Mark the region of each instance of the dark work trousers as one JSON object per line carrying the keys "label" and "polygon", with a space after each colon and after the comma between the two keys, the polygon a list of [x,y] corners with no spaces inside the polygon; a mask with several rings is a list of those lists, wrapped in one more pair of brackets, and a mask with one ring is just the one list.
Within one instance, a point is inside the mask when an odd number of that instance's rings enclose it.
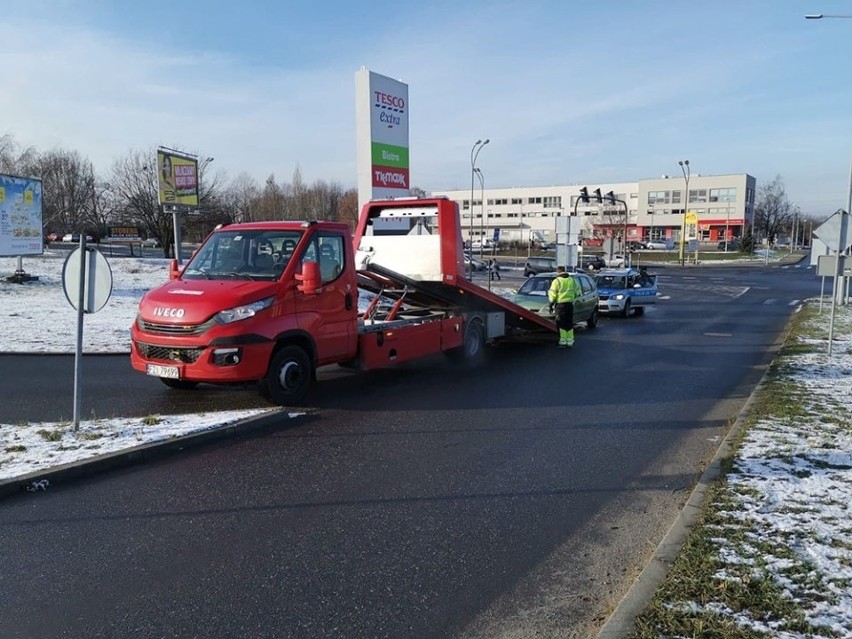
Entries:
{"label": "dark work trousers", "polygon": [[573,329],[573,302],[568,302],[564,303],[556,303],[555,308],[556,324],[559,329],[570,331]]}

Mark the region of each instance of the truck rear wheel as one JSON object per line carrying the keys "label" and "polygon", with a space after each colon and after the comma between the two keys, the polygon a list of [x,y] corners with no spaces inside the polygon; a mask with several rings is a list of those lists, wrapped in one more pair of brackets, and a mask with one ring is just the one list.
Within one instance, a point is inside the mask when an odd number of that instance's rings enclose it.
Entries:
{"label": "truck rear wheel", "polygon": [[461,347],[447,351],[448,357],[455,363],[473,365],[479,362],[484,356],[485,336],[484,328],[480,320],[474,319],[467,323],[464,330],[463,344]]}
{"label": "truck rear wheel", "polygon": [[266,376],[261,385],[261,392],[273,402],[282,406],[297,404],[304,398],[314,378],[313,365],[307,353],[300,346],[290,345],[282,348],[273,356]]}

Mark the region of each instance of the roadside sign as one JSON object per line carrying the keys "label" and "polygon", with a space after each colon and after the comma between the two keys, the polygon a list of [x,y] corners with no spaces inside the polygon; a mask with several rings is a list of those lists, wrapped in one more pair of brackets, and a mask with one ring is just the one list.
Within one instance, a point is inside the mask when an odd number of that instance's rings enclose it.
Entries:
{"label": "roadside sign", "polygon": [[[81,269],[85,270],[84,276],[83,313],[94,313],[100,310],[107,302],[111,294],[113,280],[110,267],[105,257],[98,250],[91,248],[77,248],[67,256],[63,269],[63,286],[65,294],[71,306],[78,310],[80,295]],[[85,252],[85,259],[80,258]]]}
{"label": "roadside sign", "polygon": [[499,242],[500,232],[500,228],[494,228],[493,233],[493,240],[495,244]]}
{"label": "roadside sign", "polygon": [[[837,255],[818,255],[817,276],[824,277],[835,277],[837,270]],[[841,255],[840,272],[841,276],[848,276],[852,275],[852,261],[847,260],[847,256]]]}
{"label": "roadside sign", "polygon": [[[832,250],[837,250],[839,245],[841,252],[845,251],[852,246],[852,229],[849,228],[851,224],[843,224],[843,219],[848,213],[841,209],[836,212],[825,222],[813,230],[813,234],[828,246]],[[841,238],[842,228],[844,234]]]}

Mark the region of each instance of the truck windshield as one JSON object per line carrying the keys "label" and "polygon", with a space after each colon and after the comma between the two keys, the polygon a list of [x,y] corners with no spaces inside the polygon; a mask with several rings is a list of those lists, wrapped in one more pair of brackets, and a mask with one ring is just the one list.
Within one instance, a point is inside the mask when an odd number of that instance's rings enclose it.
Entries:
{"label": "truck windshield", "polygon": [[213,234],[189,262],[183,276],[187,279],[248,279],[269,280],[278,279],[292,256],[302,234],[298,231],[270,230],[236,230],[230,231],[226,229]]}
{"label": "truck windshield", "polygon": [[619,289],[625,289],[625,280],[623,276],[601,275],[595,277],[596,284],[598,288]]}

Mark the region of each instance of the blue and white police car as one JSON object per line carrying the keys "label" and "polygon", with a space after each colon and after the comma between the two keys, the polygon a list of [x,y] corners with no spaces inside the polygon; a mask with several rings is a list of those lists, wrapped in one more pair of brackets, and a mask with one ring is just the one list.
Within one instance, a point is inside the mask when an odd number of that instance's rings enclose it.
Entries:
{"label": "blue and white police car", "polygon": [[599,296],[598,308],[600,313],[617,314],[626,317],[632,313],[638,316],[644,313],[645,307],[656,303],[658,291],[657,286],[657,276],[649,274],[642,268],[619,268],[617,269],[605,269],[595,274],[595,280]]}

